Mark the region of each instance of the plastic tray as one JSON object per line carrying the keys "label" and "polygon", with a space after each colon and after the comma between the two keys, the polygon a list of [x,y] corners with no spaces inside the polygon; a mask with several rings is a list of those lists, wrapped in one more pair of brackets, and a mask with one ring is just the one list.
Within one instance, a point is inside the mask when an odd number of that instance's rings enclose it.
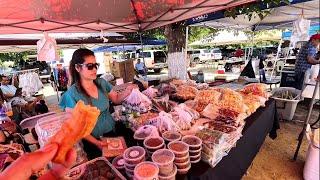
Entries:
{"label": "plastic tray", "polygon": [[[99,160],[105,161],[106,165],[110,167],[108,168],[111,168],[111,172],[114,173],[112,174],[123,180],[126,180],[126,178],[113,166],[112,165],[107,159],[103,157],[99,157],[99,158],[94,159],[78,166],[73,168],[70,170],[69,171],[64,178],[67,179],[71,180],[75,180],[81,178],[84,174],[87,168],[87,165],[92,164]],[[72,174],[77,174],[72,176],[71,176]],[[107,178],[108,180],[108,177],[104,177]]]}

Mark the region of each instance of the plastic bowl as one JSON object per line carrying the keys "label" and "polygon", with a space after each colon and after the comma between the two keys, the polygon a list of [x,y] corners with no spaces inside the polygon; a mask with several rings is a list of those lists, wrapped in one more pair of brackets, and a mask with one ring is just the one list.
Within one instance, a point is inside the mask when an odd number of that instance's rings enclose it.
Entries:
{"label": "plastic bowl", "polygon": [[125,161],[126,160],[124,160],[122,155],[118,155],[120,156],[115,157],[112,162],[112,164],[116,169],[120,170],[124,169]]}
{"label": "plastic bowl", "polygon": [[162,136],[165,141],[170,142],[176,141],[181,139],[181,137],[182,137],[180,133],[176,132],[167,131],[163,133]]}
{"label": "plastic bowl", "polygon": [[181,141],[173,141],[168,144],[168,149],[169,149],[174,153],[177,158],[181,158],[187,156],[189,156],[189,148],[188,144],[185,143]]}
{"label": "plastic bowl", "polygon": [[173,162],[175,158],[175,156],[173,152],[167,149],[160,149],[153,153],[152,158],[151,158],[154,163],[159,167],[159,174],[166,176],[170,175],[174,169],[174,165]]}
{"label": "plastic bowl", "polygon": [[143,148],[139,146],[134,146],[129,148],[124,151],[123,157],[125,160],[127,164],[137,164],[143,161],[144,161],[146,153],[144,149],[145,148]]}
{"label": "plastic bowl", "polygon": [[147,162],[143,162],[137,165],[134,170],[134,178],[138,180],[143,180],[158,179],[159,169],[157,165],[155,163],[146,161]]}
{"label": "plastic bowl", "polygon": [[134,167],[133,169],[129,168],[128,169],[125,165],[125,171],[133,175],[134,173]]}
{"label": "plastic bowl", "polygon": [[190,160],[190,157],[188,156],[184,156],[186,157],[179,157],[181,158],[176,157],[174,161],[174,163],[184,163]]}
{"label": "plastic bowl", "polygon": [[190,162],[192,163],[196,163],[200,161],[201,159],[201,152],[199,155],[195,156],[190,156]]}
{"label": "plastic bowl", "polygon": [[148,149],[149,150],[157,150],[163,147],[164,146],[164,142],[163,138],[159,137],[149,137],[145,139],[144,142],[144,147]]}
{"label": "plastic bowl", "polygon": [[189,173],[187,172],[191,169],[191,165],[190,163],[189,167],[188,167],[184,169],[177,169],[177,174],[183,175]]}
{"label": "plastic bowl", "polygon": [[151,154],[160,149],[165,149],[166,147],[164,143],[163,146],[162,146],[157,149],[150,149],[146,148],[147,151],[151,153]]}
{"label": "plastic bowl", "polygon": [[185,169],[191,165],[191,163],[189,159],[187,162],[181,163],[175,163],[176,167],[177,165],[178,170],[181,169],[179,170],[184,169]]}
{"label": "plastic bowl", "polygon": [[191,135],[187,135],[183,137],[182,136],[182,141],[189,145],[190,150],[197,150],[201,149],[202,145],[202,140],[196,136]]}
{"label": "plastic bowl", "polygon": [[173,170],[174,169],[171,174],[167,176],[163,176],[159,174],[159,180],[175,180],[176,178],[175,179],[177,172],[177,168],[174,164]]}
{"label": "plastic bowl", "polygon": [[201,152],[202,149],[198,149],[200,150],[192,151],[190,149],[189,153],[190,157],[193,156],[197,156],[202,153]]}

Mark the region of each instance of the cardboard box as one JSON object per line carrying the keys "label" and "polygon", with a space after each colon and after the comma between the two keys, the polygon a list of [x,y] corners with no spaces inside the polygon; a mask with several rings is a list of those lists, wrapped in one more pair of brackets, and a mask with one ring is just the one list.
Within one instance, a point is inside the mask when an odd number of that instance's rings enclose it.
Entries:
{"label": "cardboard box", "polygon": [[135,71],[132,58],[129,60],[128,60],[120,62],[115,62],[117,61],[112,62],[111,67],[111,71],[115,78],[123,78],[124,82],[129,82],[133,81],[134,75],[135,75]]}

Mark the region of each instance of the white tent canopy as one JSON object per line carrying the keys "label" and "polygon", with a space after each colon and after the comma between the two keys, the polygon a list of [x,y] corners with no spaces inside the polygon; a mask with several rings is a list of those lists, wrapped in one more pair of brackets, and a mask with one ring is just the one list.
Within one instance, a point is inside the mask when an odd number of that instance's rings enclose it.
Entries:
{"label": "white tent canopy", "polygon": [[[222,30],[224,31],[219,31],[217,35],[213,37],[210,37],[204,38],[198,41],[196,41],[190,44],[191,46],[210,45],[224,45],[235,44],[248,43],[252,42],[252,38],[248,35],[246,34],[242,31],[234,31]],[[280,40],[281,38],[281,32],[279,31],[275,31],[271,32],[266,32],[262,34],[259,34],[253,37],[253,38],[255,42],[260,41]]]}
{"label": "white tent canopy", "polygon": [[271,14],[267,15],[262,21],[258,16],[252,18],[251,21],[244,15],[239,15],[234,19],[230,17],[212,20],[194,24],[194,26],[204,26],[216,28],[227,29],[246,29],[250,30],[254,29],[254,30],[282,28],[292,28],[292,22],[298,19],[299,16],[303,16],[306,19],[312,20],[312,23],[316,23],[319,24],[320,11],[319,10],[320,5],[319,4],[319,0],[313,0],[305,2],[279,7],[271,9]]}

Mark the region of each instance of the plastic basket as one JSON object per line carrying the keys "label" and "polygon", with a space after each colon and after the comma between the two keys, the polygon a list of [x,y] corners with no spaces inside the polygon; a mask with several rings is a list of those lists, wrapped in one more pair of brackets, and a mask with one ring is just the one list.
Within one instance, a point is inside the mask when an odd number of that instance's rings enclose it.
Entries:
{"label": "plastic basket", "polygon": [[272,92],[273,96],[276,93],[287,91],[289,91],[295,95],[294,99],[290,100],[291,99],[284,99],[277,97],[271,97],[276,100],[276,105],[278,114],[280,118],[286,120],[290,121],[293,119],[296,109],[297,105],[301,100],[301,91],[294,88],[288,87],[279,87],[281,88],[274,89]]}

